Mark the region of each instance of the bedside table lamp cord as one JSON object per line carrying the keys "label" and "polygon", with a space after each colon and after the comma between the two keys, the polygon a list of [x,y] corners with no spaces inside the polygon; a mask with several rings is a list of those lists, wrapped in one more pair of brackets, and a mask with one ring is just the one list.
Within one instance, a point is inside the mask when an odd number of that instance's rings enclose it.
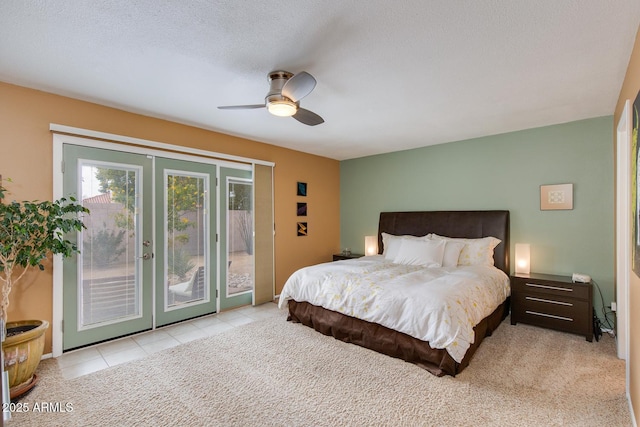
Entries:
{"label": "bedside table lamp cord", "polygon": [[[592,279],[591,281],[595,286],[598,291],[600,298],[602,302],[602,313],[604,321],[598,317],[594,307],[594,334],[597,342],[603,331],[608,333],[611,337],[615,338],[615,331],[611,321],[610,321],[609,317],[610,313],[612,316],[614,312],[610,310],[607,310],[601,289],[600,288],[596,281]],[[601,333],[595,334],[597,329]],[[602,329],[604,325],[608,329]]]}

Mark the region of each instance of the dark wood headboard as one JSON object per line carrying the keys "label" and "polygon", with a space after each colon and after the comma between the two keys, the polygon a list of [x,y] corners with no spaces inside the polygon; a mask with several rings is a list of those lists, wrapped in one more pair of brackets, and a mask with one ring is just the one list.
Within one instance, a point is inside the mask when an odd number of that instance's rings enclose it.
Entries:
{"label": "dark wood headboard", "polygon": [[501,210],[494,210],[490,211],[426,211],[404,212],[380,212],[378,239],[379,254],[383,252],[382,232],[394,235],[408,235],[421,236],[431,233],[449,237],[468,238],[479,238],[492,236],[502,241],[494,250],[494,265],[510,276],[509,250],[510,246],[509,235],[509,211]]}

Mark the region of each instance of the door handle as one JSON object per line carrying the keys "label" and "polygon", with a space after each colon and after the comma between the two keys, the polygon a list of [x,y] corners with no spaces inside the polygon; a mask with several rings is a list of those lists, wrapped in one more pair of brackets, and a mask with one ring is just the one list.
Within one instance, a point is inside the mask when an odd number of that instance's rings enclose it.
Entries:
{"label": "door handle", "polygon": [[151,253],[144,253],[143,256],[142,256],[138,258],[142,258],[144,260],[148,260],[153,258],[153,254]]}

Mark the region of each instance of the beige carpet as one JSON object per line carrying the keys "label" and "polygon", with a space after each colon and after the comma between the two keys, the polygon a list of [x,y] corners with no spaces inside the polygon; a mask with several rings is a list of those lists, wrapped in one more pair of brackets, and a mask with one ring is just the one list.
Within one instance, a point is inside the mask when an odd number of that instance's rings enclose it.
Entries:
{"label": "beige carpet", "polygon": [[600,342],[588,343],[581,337],[523,325],[511,326],[507,319],[492,336],[486,339],[466,370],[455,378],[438,378],[412,365],[322,335],[306,327],[286,322],[282,313],[272,318],[247,325],[226,333],[173,348],[137,361],[71,380],[63,380],[55,360],[45,360],[39,368],[40,384],[20,401],[32,406],[42,402],[71,403],[74,411],[63,413],[15,413],[9,426],[426,426],[626,426],[631,424],[624,383],[624,363],[615,357],[614,340],[606,335]]}

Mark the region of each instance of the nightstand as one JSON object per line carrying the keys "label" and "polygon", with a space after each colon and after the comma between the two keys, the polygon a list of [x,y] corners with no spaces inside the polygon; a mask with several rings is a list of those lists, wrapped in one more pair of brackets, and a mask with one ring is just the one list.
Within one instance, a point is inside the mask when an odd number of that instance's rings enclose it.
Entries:
{"label": "nightstand", "polygon": [[516,274],[511,276],[511,324],[514,325],[519,322],[577,334],[584,335],[587,341],[592,342],[593,338],[593,328],[592,283],[573,283],[571,277],[534,273],[528,275]]}
{"label": "nightstand", "polygon": [[343,260],[354,259],[359,258],[365,256],[362,254],[358,254],[352,253],[348,255],[342,254],[333,254],[333,261]]}

